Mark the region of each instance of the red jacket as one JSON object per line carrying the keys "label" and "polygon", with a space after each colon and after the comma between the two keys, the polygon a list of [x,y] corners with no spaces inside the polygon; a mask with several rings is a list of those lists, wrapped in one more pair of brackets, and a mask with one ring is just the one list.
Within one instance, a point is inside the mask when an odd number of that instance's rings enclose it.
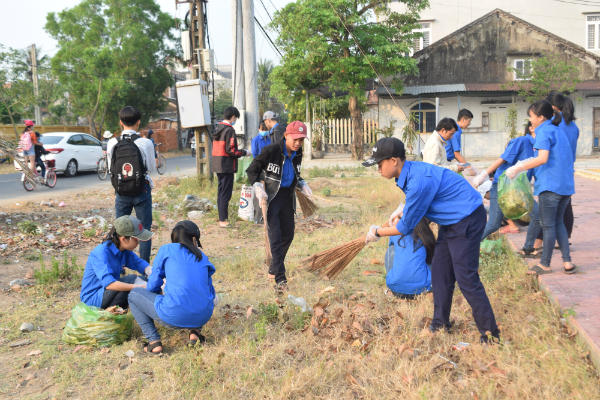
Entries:
{"label": "red jacket", "polygon": [[212,135],[213,139],[212,146],[212,153],[211,172],[218,173],[237,173],[237,159],[246,155],[247,151],[238,149],[237,140],[233,127],[228,122],[220,122]]}

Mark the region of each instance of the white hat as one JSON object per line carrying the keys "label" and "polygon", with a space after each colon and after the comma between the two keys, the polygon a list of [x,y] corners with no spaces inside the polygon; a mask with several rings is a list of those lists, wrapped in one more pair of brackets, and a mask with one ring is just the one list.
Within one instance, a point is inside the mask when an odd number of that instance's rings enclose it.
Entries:
{"label": "white hat", "polygon": [[104,132],[103,137],[106,138],[112,138],[113,134],[109,131],[108,130]]}

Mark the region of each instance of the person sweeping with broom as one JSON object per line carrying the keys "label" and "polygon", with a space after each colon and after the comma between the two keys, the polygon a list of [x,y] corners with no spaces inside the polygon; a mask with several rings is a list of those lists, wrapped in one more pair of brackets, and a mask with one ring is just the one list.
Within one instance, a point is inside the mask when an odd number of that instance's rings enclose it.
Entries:
{"label": "person sweeping with broom", "polygon": [[399,207],[390,217],[390,227],[384,228],[372,226],[367,233],[365,243],[376,242],[383,236],[410,235],[424,216],[440,226],[431,269],[431,278],[434,300],[434,316],[429,329],[434,332],[443,329],[450,330],[450,317],[455,281],[472,309],[474,319],[481,336],[481,343],[487,343],[490,335],[499,339],[499,331],[491,305],[478,273],[479,263],[480,241],[486,222],[486,213],[481,196],[465,179],[450,170],[426,163],[406,161],[404,145],[398,138],[385,138],[378,141],[373,148],[372,157],[362,164],[366,167],[378,165],[378,172],[386,179],[395,179],[397,186],[406,194],[406,203],[404,207]]}
{"label": "person sweeping with broom", "polygon": [[[287,126],[283,140],[264,147],[259,155],[255,158],[246,171],[250,183],[254,186],[256,203],[255,208],[267,206],[267,221],[268,241],[272,256],[272,260],[269,266],[268,275],[269,279],[274,279],[276,284],[275,289],[281,291],[287,290],[287,281],[284,262],[286,255],[294,237],[295,223],[295,188],[298,187],[305,196],[312,197],[312,192],[308,185],[300,176],[302,157],[302,147],[304,140],[307,136],[307,128],[305,124],[299,121],[294,121]],[[260,222],[262,215],[255,219]]]}

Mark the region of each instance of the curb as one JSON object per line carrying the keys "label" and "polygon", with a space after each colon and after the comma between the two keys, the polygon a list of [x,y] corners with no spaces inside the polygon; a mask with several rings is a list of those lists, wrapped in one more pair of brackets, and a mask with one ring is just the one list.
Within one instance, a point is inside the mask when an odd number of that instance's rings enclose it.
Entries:
{"label": "curb", "polygon": [[600,173],[593,172],[588,170],[576,170],[575,173],[575,175],[581,176],[586,178],[598,181],[600,181]]}
{"label": "curb", "polygon": [[[570,315],[566,317],[567,324],[577,333],[576,338],[577,342],[586,350],[590,352],[589,356],[599,374],[600,372],[600,349],[598,346],[589,336],[574,317]],[[562,315],[564,310],[559,301],[541,278],[540,276],[536,276],[534,280],[539,290],[543,291],[547,296],[552,306]],[[512,240],[506,235],[504,235],[515,253],[518,250]],[[600,180],[600,173],[599,176],[596,180]]]}

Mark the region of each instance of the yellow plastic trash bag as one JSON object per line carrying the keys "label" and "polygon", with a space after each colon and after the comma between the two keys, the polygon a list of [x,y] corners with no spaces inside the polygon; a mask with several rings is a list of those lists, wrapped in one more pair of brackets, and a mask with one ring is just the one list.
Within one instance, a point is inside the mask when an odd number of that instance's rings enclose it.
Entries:
{"label": "yellow plastic trash bag", "polygon": [[80,301],[72,310],[72,315],[67,322],[63,332],[62,340],[66,343],[81,345],[88,345],[100,347],[104,347],[116,344],[120,344],[130,336],[132,330],[134,317],[131,313],[120,315],[114,315],[105,310],[101,310],[97,307],[89,306]]}

